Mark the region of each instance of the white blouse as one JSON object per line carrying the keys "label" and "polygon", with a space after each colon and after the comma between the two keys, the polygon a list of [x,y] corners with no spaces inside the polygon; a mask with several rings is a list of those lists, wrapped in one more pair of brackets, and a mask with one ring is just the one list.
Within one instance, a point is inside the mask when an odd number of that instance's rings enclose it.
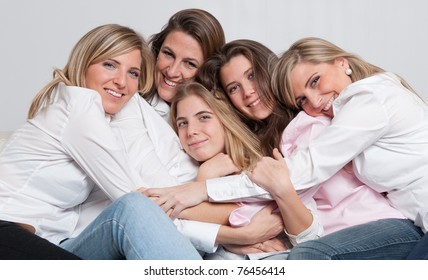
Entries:
{"label": "white blouse", "polygon": [[[199,165],[188,156],[181,147],[178,137],[171,127],[155,109],[137,94],[117,113],[113,116],[110,125],[119,142],[123,147],[129,158],[128,168],[132,168],[138,175],[138,185],[145,187],[165,187],[178,185],[195,180]],[[187,237],[198,250],[211,253],[217,249],[215,242],[220,225],[195,221],[176,219],[174,222],[181,233]],[[75,231],[73,232],[72,237],[77,236],[111,201],[96,187],[80,209],[82,213]]]}
{"label": "white blouse", "polygon": [[[307,149],[299,152],[293,157],[286,160],[289,170],[291,179],[297,190],[301,191],[321,183],[329,178],[349,162],[353,162],[354,172],[361,181],[379,192],[386,192],[391,204],[425,231],[428,229],[428,106],[416,95],[410,92],[402,86],[397,76],[390,73],[383,73],[356,82],[347,87],[333,103],[334,117],[331,125],[323,130],[319,137],[313,140]],[[213,199],[227,199],[236,195],[227,195],[226,186],[234,183],[224,178],[210,180],[207,184],[208,195]],[[262,189],[248,183],[248,180],[243,180],[240,185],[240,189],[232,191],[241,193],[245,192],[249,195],[267,195]],[[236,177],[229,180],[240,180]]]}
{"label": "white blouse", "polygon": [[[199,168],[199,164],[186,154],[181,145],[177,135],[166,120],[168,114],[160,114],[160,110],[165,113],[169,113],[169,107],[161,98],[157,104],[161,106],[153,107],[137,94],[124,106],[124,108],[114,116],[111,122],[111,126],[115,134],[119,136],[129,157],[131,165],[135,167],[139,175],[142,180],[140,185],[147,187],[165,187],[178,185],[195,180]],[[220,225],[216,224],[177,219],[174,222],[181,233],[189,238],[192,243],[198,250],[210,253],[214,252],[218,248],[215,242]]]}
{"label": "white blouse", "polygon": [[122,147],[118,142],[110,127],[101,103],[101,97],[97,92],[85,88],[66,86],[60,83],[53,92],[52,97],[53,102],[47,111],[41,111],[14,133],[0,154],[0,219],[33,225],[37,234],[57,244],[64,239],[70,237],[76,226],[80,213],[80,206],[97,184],[110,199],[115,199],[135,188],[139,187],[139,178],[135,170],[128,168],[128,159]]}

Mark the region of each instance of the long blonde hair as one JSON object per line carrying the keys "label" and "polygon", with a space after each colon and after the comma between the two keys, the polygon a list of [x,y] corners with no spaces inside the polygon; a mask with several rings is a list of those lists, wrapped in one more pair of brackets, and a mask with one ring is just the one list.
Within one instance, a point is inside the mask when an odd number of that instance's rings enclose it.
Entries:
{"label": "long blonde hair", "polygon": [[51,95],[54,88],[61,82],[69,86],[85,87],[85,78],[86,72],[89,66],[109,58],[123,54],[138,49],[141,53],[142,58],[141,73],[139,80],[138,92],[144,92],[149,90],[153,82],[153,75],[154,61],[153,56],[144,38],[132,29],[127,27],[115,24],[107,24],[95,28],[90,31],[81,38],[74,47],[70,55],[67,63],[64,69],[55,69],[53,75],[53,80],[46,85],[34,98],[30,107],[28,114],[29,119],[33,118],[43,105],[47,109],[51,101]]}
{"label": "long blonde hair", "polygon": [[[312,37],[308,37],[297,41],[291,45],[289,49],[281,55],[279,61],[274,67],[272,73],[272,78],[271,83],[273,92],[277,97],[280,103],[291,108],[298,109],[291,86],[291,72],[298,63],[303,62],[308,62],[314,64],[327,63],[332,65],[337,58],[346,58],[352,71],[350,77],[353,82],[369,77],[378,73],[386,72],[381,68],[369,63],[356,55],[345,51],[332,43],[323,39]],[[404,79],[400,78],[403,85],[412,92],[415,92]]]}
{"label": "long blonde hair", "polygon": [[177,87],[177,92],[171,103],[170,117],[172,126],[175,132],[178,133],[178,129],[176,121],[177,115],[177,106],[179,102],[190,96],[197,96],[203,99],[212,110],[223,126],[225,134],[225,142],[226,152],[231,158],[234,163],[243,170],[252,168],[262,156],[260,148],[260,143],[258,137],[247,128],[237,115],[234,108],[225,100],[224,95],[218,93],[212,93],[201,84],[196,82],[188,82]]}

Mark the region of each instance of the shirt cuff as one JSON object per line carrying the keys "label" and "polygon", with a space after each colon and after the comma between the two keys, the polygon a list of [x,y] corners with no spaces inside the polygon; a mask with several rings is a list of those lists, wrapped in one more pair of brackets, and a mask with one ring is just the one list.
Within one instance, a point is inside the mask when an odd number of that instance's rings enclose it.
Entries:
{"label": "shirt cuff", "polygon": [[208,223],[189,220],[175,219],[174,222],[179,232],[188,238],[193,245],[198,251],[202,251],[208,253],[214,253],[217,249],[218,245],[215,243],[220,226],[219,224]]}
{"label": "shirt cuff", "polygon": [[243,173],[240,174],[216,178],[206,180],[206,185],[208,196],[210,201],[219,202],[250,202],[268,200],[272,200],[271,196],[268,192],[251,181],[248,176]]}
{"label": "shirt cuff", "polygon": [[294,246],[303,242],[320,238],[323,234],[323,226],[319,223],[317,218],[313,214],[313,220],[311,225],[305,230],[297,235],[294,235],[290,234],[285,230],[284,229],[285,234],[289,237],[290,243]]}

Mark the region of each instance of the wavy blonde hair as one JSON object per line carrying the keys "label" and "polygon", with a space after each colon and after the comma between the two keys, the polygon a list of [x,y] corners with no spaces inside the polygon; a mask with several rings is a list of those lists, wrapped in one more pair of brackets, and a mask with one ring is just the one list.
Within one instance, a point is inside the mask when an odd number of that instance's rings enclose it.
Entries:
{"label": "wavy blonde hair", "polygon": [[[291,72],[298,63],[303,62],[308,62],[314,64],[319,64],[324,63],[333,64],[337,58],[344,58],[348,61],[349,66],[352,70],[350,77],[353,82],[369,77],[378,73],[386,72],[385,70],[379,67],[369,63],[353,53],[350,53],[340,48],[334,44],[324,39],[312,37],[308,37],[297,41],[291,45],[289,49],[282,54],[277,64],[273,67],[271,83],[273,92],[277,97],[280,103],[294,109],[299,109],[296,103],[294,93],[291,87]],[[400,78],[401,82],[406,88],[415,93],[415,92],[405,80]]]}
{"label": "wavy blonde hair", "polygon": [[98,62],[135,50],[140,50],[142,59],[141,72],[139,79],[138,92],[144,92],[149,90],[153,82],[153,75],[154,61],[153,56],[144,38],[131,28],[115,24],[108,24],[94,28],[83,36],[74,47],[70,55],[67,63],[64,69],[55,69],[53,75],[53,80],[46,85],[34,98],[30,107],[28,114],[29,119],[33,118],[43,105],[47,109],[51,101],[51,95],[54,88],[61,82],[69,86],[85,87],[86,82],[85,79],[86,72],[89,66]]}
{"label": "wavy blonde hair", "polygon": [[170,119],[173,128],[176,133],[178,133],[178,129],[176,120],[177,116],[177,106],[179,102],[190,96],[197,96],[203,99],[212,110],[216,117],[218,118],[224,129],[225,137],[225,143],[226,153],[230,156],[232,160],[241,170],[245,170],[253,168],[256,163],[262,156],[260,149],[260,143],[258,137],[248,129],[244,123],[240,119],[235,112],[235,110],[225,99],[223,95],[217,92],[213,93],[206,89],[202,84],[195,82],[188,82],[181,85],[177,88],[177,92],[171,103]]}

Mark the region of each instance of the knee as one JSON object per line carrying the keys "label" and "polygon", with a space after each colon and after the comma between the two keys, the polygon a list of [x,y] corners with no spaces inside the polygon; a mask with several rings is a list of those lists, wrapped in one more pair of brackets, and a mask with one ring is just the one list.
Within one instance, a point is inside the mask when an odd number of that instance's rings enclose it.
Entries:
{"label": "knee", "polygon": [[133,192],[126,194],[119,198],[115,203],[117,210],[123,214],[139,214],[137,215],[147,214],[155,212],[163,212],[157,204],[144,195],[138,192]]}

